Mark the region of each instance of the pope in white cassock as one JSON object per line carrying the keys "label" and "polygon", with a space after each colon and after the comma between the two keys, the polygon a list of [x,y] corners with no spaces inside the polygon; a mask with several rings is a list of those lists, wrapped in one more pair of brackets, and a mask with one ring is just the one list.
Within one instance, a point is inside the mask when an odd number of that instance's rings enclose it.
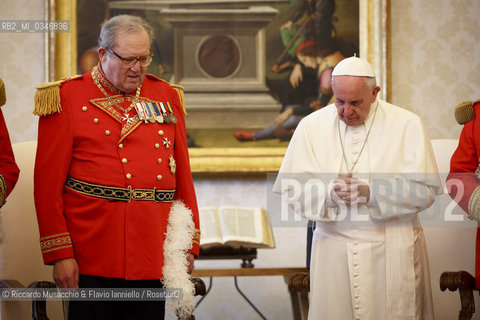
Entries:
{"label": "pope in white cassock", "polygon": [[332,73],[332,86],[335,97],[335,103],[309,115],[300,122],[289,145],[274,187],[274,192],[281,193],[283,201],[291,201],[294,196],[297,205],[291,205],[297,213],[316,222],[312,245],[310,272],[310,302],[309,319],[434,319],[429,270],[425,240],[418,216],[421,211],[431,206],[441,187],[431,145],[420,118],[409,111],[377,99],[378,90],[373,69],[367,61],[356,57],[341,60]]}

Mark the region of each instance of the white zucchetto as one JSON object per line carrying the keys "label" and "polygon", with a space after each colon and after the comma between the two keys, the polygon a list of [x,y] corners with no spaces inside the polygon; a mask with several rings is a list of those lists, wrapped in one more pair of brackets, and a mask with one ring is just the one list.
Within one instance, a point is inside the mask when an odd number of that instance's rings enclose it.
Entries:
{"label": "white zucchetto", "polygon": [[336,65],[332,73],[332,77],[337,76],[341,76],[345,75],[352,76],[375,77],[375,73],[373,68],[368,61],[354,56],[354,57],[345,58]]}

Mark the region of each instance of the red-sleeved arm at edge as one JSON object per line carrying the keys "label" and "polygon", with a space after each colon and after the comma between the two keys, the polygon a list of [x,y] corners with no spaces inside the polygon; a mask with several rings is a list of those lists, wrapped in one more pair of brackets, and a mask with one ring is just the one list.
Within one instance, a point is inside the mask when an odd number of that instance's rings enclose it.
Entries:
{"label": "red-sleeved arm at edge", "polygon": [[3,114],[0,108],[0,175],[2,180],[2,176],[6,187],[6,191],[5,198],[9,195],[15,186],[17,182],[19,174],[19,169],[15,161],[15,159],[11,144],[11,142],[8,131]]}
{"label": "red-sleeved arm at edge", "polygon": [[40,233],[40,243],[45,265],[58,260],[74,257],[74,253],[71,239],[63,212],[63,190],[71,161],[73,140],[72,121],[67,102],[61,94],[62,112],[40,117],[39,122],[37,151],[34,172],[34,196]]}
{"label": "red-sleeved arm at edge", "polygon": [[475,173],[478,163],[478,155],[475,147],[474,138],[474,121],[466,123],[460,135],[459,144],[450,161],[450,172],[447,178],[447,186],[450,195],[459,205],[464,211],[468,213],[468,205],[470,197],[475,189],[479,184]]}
{"label": "red-sleeved arm at edge", "polygon": [[[459,205],[465,212],[469,214],[469,202],[472,194],[479,185],[478,179],[475,173],[479,161],[474,138],[475,130],[475,120],[465,124],[460,136],[459,144],[451,159],[450,168],[450,172],[447,178],[447,187],[449,194]],[[476,289],[480,288],[480,229],[477,224],[476,245],[476,258],[475,267]]]}

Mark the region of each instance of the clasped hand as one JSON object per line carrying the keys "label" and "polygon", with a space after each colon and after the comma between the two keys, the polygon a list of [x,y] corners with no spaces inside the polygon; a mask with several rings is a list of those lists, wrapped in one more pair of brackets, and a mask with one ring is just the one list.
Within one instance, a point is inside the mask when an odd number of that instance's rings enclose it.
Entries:
{"label": "clasped hand", "polygon": [[354,176],[350,173],[346,174],[339,174],[337,178],[333,182],[333,187],[330,195],[332,200],[338,205],[343,205],[350,206],[363,203],[367,203],[370,198],[370,193],[369,186],[364,182],[358,179],[353,177]]}

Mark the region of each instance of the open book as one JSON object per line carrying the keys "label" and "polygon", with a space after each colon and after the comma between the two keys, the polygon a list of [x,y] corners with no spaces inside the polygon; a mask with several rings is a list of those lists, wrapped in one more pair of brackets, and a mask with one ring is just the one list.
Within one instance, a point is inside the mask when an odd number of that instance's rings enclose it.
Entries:
{"label": "open book", "polygon": [[252,248],[275,248],[272,229],[267,212],[264,209],[257,207],[225,206],[220,208],[212,207],[204,207],[199,209],[201,237],[200,242],[201,247],[206,247],[216,245],[240,246]]}

